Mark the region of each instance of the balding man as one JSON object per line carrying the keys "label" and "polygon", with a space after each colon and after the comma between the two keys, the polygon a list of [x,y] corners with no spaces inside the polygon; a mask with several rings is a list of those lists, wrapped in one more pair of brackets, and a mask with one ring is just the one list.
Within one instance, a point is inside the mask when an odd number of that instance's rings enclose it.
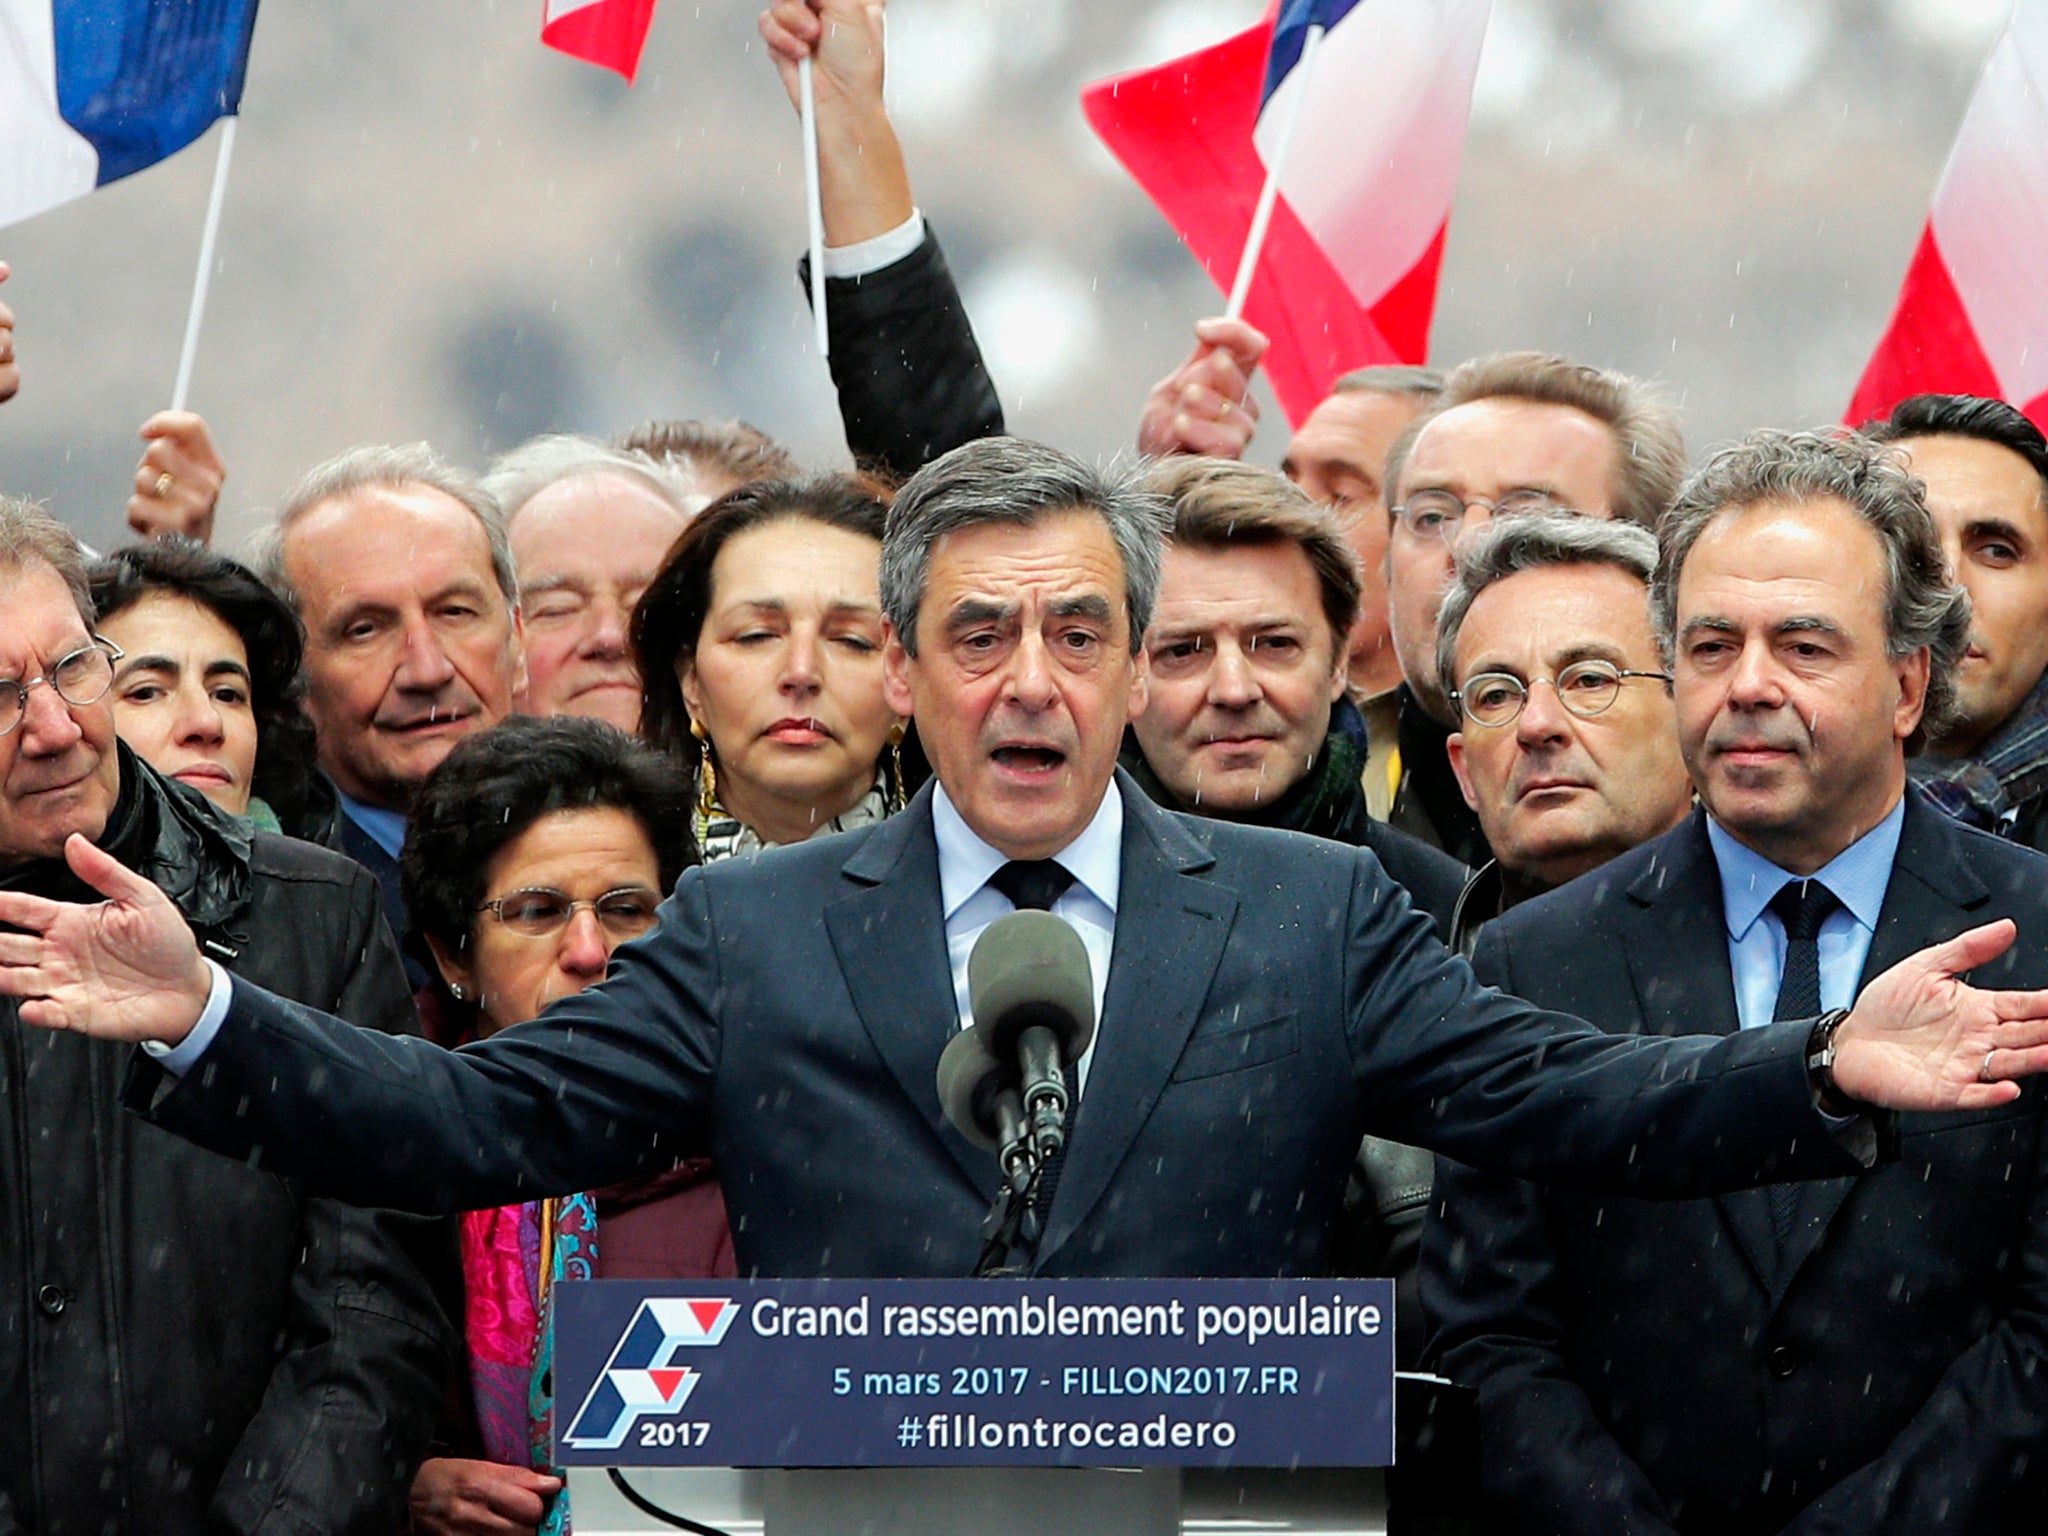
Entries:
{"label": "balding man", "polygon": [[529,441],[496,460],[483,483],[500,507],[517,575],[528,675],[523,712],[544,716],[571,715],[602,719],[633,735],[638,730],[641,686],[629,639],[632,610],[691,516],[706,500],[691,495],[677,475],[648,457],[569,434],[552,434]]}

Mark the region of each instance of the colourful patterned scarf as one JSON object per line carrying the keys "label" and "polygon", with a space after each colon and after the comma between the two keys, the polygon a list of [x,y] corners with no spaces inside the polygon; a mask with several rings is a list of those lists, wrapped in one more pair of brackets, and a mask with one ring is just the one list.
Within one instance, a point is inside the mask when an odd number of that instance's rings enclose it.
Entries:
{"label": "colourful patterned scarf", "polygon": [[[596,1255],[596,1210],[588,1193],[464,1213],[460,1227],[465,1296],[465,1332],[476,1416],[486,1456],[493,1461],[552,1472],[552,1312],[547,1303],[555,1281],[592,1279]],[[558,1495],[540,1529],[541,1536],[557,1536],[568,1529],[568,1499]]]}

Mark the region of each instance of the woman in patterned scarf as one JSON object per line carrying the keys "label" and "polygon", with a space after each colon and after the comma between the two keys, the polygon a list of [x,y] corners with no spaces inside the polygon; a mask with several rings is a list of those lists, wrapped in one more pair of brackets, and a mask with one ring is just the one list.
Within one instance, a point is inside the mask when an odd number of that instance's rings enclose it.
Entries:
{"label": "woman in patterned scarf", "polygon": [[900,751],[905,724],[884,701],[878,569],[886,505],[870,482],[842,474],[747,485],[712,504],[682,534],[634,613],[634,643],[643,684],[642,735],[688,767],[695,791],[698,847],[708,861],[866,825],[901,807],[904,790]]}
{"label": "woman in patterned scarf", "polygon": [[[409,826],[400,869],[409,911],[440,980],[421,1003],[451,1015],[465,1037],[482,1038],[533,1017],[549,1003],[601,979],[613,949],[653,928],[657,907],[690,859],[689,804],[668,762],[607,724],[590,719],[515,717],[458,745],[421,788]],[[553,1533],[567,1529],[567,1502],[550,1461],[548,1292],[562,1278],[688,1278],[735,1273],[724,1205],[706,1158],[691,1158],[617,1188],[466,1213],[459,1218],[468,1388],[450,1414],[443,1453],[421,1466],[410,1495],[415,1530],[441,1536],[485,1530]]]}

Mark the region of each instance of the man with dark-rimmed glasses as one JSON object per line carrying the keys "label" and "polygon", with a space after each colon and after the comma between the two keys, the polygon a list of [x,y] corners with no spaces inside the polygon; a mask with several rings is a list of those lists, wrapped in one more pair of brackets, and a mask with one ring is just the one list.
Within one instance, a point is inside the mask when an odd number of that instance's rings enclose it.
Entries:
{"label": "man with dark-rimmed glasses", "polygon": [[1519,900],[1564,883],[1678,824],[1691,804],[1691,788],[1679,753],[1669,675],[1661,666],[1650,620],[1648,590],[1658,556],[1655,537],[1638,524],[1554,515],[1504,517],[1459,547],[1457,574],[1439,617],[1437,652],[1439,686],[1460,711],[1461,729],[1448,737],[1447,752],[1466,802],[1475,810],[1494,856],[1469,882],[1453,916],[1457,944],[1469,954],[1480,925]]}
{"label": "man with dark-rimmed glasses", "polygon": [[[438,1224],[333,1205],[246,1163],[201,1151],[118,1110],[111,1093],[126,1053],[97,1041],[25,1029],[7,998],[0,1007],[0,1235],[0,1531],[181,1533],[207,1531],[390,1529],[401,1517],[404,1485],[430,1438],[452,1340],[418,1261],[432,1264]],[[383,1029],[410,1028],[410,1004],[370,877],[336,853],[261,834],[153,770],[117,741],[110,697],[118,648],[94,635],[82,553],[69,531],[33,505],[0,495],[0,888],[71,902],[92,898],[61,860],[65,839],[79,833],[136,868],[169,896],[215,956],[238,974]]]}

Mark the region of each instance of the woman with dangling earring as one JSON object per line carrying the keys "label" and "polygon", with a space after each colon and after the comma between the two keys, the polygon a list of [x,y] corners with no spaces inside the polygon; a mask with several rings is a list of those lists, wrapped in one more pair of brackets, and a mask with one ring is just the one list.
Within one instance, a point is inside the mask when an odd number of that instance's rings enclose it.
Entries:
{"label": "woman with dangling earring", "polygon": [[878,571],[886,504],[871,481],[830,473],[803,481],[762,482],[742,487],[706,508],[681,535],[636,608],[632,633],[643,685],[642,735],[686,765],[694,778],[698,851],[706,862],[872,824],[905,804],[905,723],[884,700]]}

